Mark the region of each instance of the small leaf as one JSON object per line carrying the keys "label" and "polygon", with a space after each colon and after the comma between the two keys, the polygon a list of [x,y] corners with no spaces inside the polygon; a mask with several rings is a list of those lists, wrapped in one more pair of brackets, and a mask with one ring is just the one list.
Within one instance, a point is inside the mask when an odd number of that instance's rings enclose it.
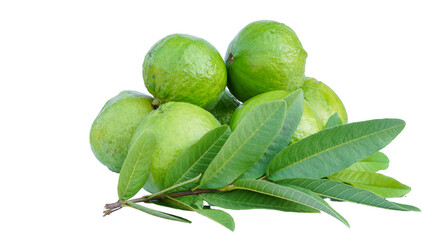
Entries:
{"label": "small leaf", "polygon": [[137,139],[134,143],[130,148],[127,156],[122,166],[119,177],[118,186],[118,195],[120,200],[125,200],[130,198],[134,196],[144,185],[148,178],[150,171],[153,151],[155,147],[156,141],[155,135],[151,131],[147,130],[139,135]]}
{"label": "small leaf", "polygon": [[404,121],[397,119],[380,119],[346,124],[332,128],[326,129],[303,139],[291,145],[284,149],[272,160],[267,169],[268,178],[273,181],[291,178],[322,178],[336,173],[365,158],[381,149],[391,142],[402,130],[405,125]]}
{"label": "small leaf", "polygon": [[261,104],[247,114],[232,133],[219,152],[208,167],[204,175],[201,180],[200,188],[209,189],[216,189],[224,187],[231,183],[256,163],[260,158],[273,140],[278,134],[282,127],[284,120],[286,108],[286,103],[281,100],[277,101],[273,101]]}
{"label": "small leaf", "polygon": [[355,163],[346,169],[351,170],[370,172],[376,172],[378,171],[387,169],[389,165],[389,160],[387,156],[383,153],[381,152],[377,152],[360,161]]}
{"label": "small leaf", "polygon": [[139,210],[149,214],[155,216],[166,219],[171,220],[188,223],[190,223],[192,222],[184,218],[170,214],[159,211],[149,208],[143,206],[132,202],[127,200],[126,199],[126,204],[131,207]]}
{"label": "small leaf", "polygon": [[194,184],[195,183],[200,179],[201,175],[200,173],[199,175],[193,178],[183,182],[179,183],[168,188],[162,190],[156,193],[146,196],[149,200],[150,199],[157,196],[168,193],[175,192],[176,192],[176,189],[185,188],[185,186]]}
{"label": "small leaf", "polygon": [[350,185],[327,179],[317,179],[300,178],[296,179],[288,179],[277,181],[276,184],[289,184],[308,189],[312,191],[321,196],[339,200],[347,201],[381,208],[404,211],[408,211],[410,210],[398,204],[389,201],[371,192],[361,189],[356,188]]}
{"label": "small leaf", "polygon": [[255,192],[243,190],[235,190],[233,191],[225,192],[205,193],[200,195],[204,200],[213,205],[218,207],[235,210],[260,209],[270,209],[282,211],[287,212],[297,212],[314,213],[318,213],[319,211],[315,209],[298,203],[275,197]]}
{"label": "small leaf", "polygon": [[280,185],[270,182],[262,180],[250,180],[239,180],[235,181],[234,186],[238,189],[248,190],[291,201],[311,207],[319,210],[329,214],[337,219],[349,227],[349,223],[326,202],[320,197],[311,191],[309,190],[291,185],[282,184]]}
{"label": "small leaf", "polygon": [[[165,178],[165,186],[168,187],[186,181],[195,177],[200,174],[204,173],[208,166],[222,147],[231,132],[228,126],[224,125],[214,129],[205,134],[202,138],[185,150],[183,152],[178,158],[170,167],[166,173]],[[187,189],[180,189],[181,191],[190,189],[196,186],[188,186]]]}
{"label": "small leaf", "polygon": [[221,210],[215,209],[205,209],[193,208],[192,206],[188,205],[185,203],[174,198],[166,197],[169,199],[176,202],[176,203],[181,205],[189,210],[195,211],[200,214],[209,218],[214,221],[215,221],[225,227],[232,231],[234,231],[235,227],[235,224],[233,219],[232,216],[225,212]]}
{"label": "small leaf", "polygon": [[327,122],[323,129],[326,129],[338,126],[342,124],[342,122],[337,112],[335,113],[331,116],[330,117]]}
{"label": "small leaf", "polygon": [[269,146],[259,161],[258,161],[249,169],[242,175],[238,179],[256,179],[260,177],[265,174],[267,166],[272,159],[283,149],[289,144],[292,137],[298,126],[301,119],[303,113],[304,105],[303,91],[299,89],[287,95],[283,100],[286,102],[287,109],[285,117],[283,126],[281,130],[277,136]]}
{"label": "small leaf", "polygon": [[378,173],[370,172],[363,172],[351,170],[344,170],[340,172],[330,176],[328,178],[333,180],[350,184],[358,188],[367,190],[372,192],[384,198],[401,197],[407,194],[412,189],[408,186],[403,184],[392,178]]}
{"label": "small leaf", "polygon": [[[202,198],[198,195],[190,195],[186,196],[176,197],[173,199],[177,199],[180,201],[185,203],[193,208],[203,209],[204,205],[204,202]],[[152,201],[149,203],[153,203],[161,206],[173,208],[181,210],[189,210],[189,209],[179,204],[176,204],[176,202],[171,200],[167,198],[165,198],[158,201]]]}

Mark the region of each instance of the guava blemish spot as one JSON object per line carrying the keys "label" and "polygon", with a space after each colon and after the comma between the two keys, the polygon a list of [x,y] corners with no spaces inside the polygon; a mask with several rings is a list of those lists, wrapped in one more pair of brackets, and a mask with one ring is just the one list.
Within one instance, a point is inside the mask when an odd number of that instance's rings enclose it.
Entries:
{"label": "guava blemish spot", "polygon": [[228,57],[228,61],[232,63],[234,59],[234,56],[231,52]]}
{"label": "guava blemish spot", "polygon": [[152,78],[155,79],[156,79],[156,75],[152,75]]}
{"label": "guava blemish spot", "polygon": [[154,110],[158,109],[159,106],[155,104],[152,104],[152,106],[154,109]]}

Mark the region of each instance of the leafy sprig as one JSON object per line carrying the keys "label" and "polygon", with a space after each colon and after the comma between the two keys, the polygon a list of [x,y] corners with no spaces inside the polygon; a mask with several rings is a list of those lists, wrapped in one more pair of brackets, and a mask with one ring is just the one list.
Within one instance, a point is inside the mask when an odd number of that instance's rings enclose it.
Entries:
{"label": "leafy sprig", "polygon": [[152,153],[155,147],[156,137],[152,132],[146,131],[142,133],[131,147],[121,170],[118,185],[118,202],[106,204],[104,214],[108,215],[124,207],[131,207],[161,218],[190,223],[188,219],[148,208],[137,203],[152,203],[177,209],[194,211],[215,221],[229,229],[234,230],[234,221],[229,214],[216,208],[239,210],[252,209],[271,209],[288,212],[308,212],[313,213],[321,211],[329,214],[349,227],[349,223],[323,199],[345,201],[392,210],[407,211],[420,211],[417,207],[388,201],[387,197],[401,197],[409,192],[410,188],[394,179],[376,172],[388,168],[389,160],[385,154],[379,151],[389,144],[404,128],[405,122],[399,119],[380,119],[351,123],[342,125],[337,114],[331,116],[323,130],[288,146],[290,139],[299,123],[303,110],[303,92],[296,91],[284,99],[261,104],[248,113],[233,132],[225,125],[212,130],[183,152],[171,166],[165,176],[165,190],[142,197],[131,199],[144,185],[149,175]]}

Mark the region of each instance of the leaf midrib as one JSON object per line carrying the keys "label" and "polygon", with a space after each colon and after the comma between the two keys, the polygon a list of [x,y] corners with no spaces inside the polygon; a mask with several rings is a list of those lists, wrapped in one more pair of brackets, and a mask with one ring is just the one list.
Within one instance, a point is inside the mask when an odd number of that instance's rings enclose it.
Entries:
{"label": "leaf midrib", "polygon": [[[125,190],[124,188],[122,199],[126,194],[127,190],[129,186],[135,171],[136,167],[137,166],[143,151],[141,150],[134,165],[128,181],[127,182]],[[136,143],[138,142],[142,135],[144,135],[144,133],[141,133],[136,141]],[[146,139],[141,149],[144,149],[147,142]],[[133,145],[129,152],[132,151],[135,145]]]}
{"label": "leaf midrib", "polygon": [[365,135],[364,135],[361,137],[347,141],[342,143],[323,150],[308,156],[283,167],[278,169],[279,170],[272,172],[274,173],[268,174],[271,176],[282,170],[290,167],[294,165],[307,159],[312,158],[318,155],[336,148],[338,148],[346,144],[348,144],[355,141],[358,141],[364,138],[374,135],[399,127],[404,124],[400,124],[392,127],[388,128],[372,133]]}
{"label": "leaf midrib", "polygon": [[[297,201],[293,199],[288,198],[283,196],[273,194],[268,192],[262,191],[255,189],[246,187],[236,186],[234,185],[236,189],[246,190],[249,191],[253,191],[262,194],[268,195],[270,196],[279,198],[293,202],[309,207],[314,208],[318,210],[323,210],[319,208],[314,206],[307,205],[306,203]],[[316,200],[317,203],[319,201],[317,200],[311,196],[308,195],[302,192],[292,188],[288,188],[290,189],[296,192],[296,191],[305,195],[305,196],[315,200]],[[264,188],[267,186],[266,184],[262,187]],[[279,187],[283,187],[284,189],[284,186],[278,185]],[[323,204],[320,205],[324,206]],[[264,182],[266,182],[265,180]]]}
{"label": "leaf midrib", "polygon": [[[255,133],[257,133],[260,128],[264,126],[264,123],[268,121],[279,111],[282,106],[282,104],[278,109],[271,114],[267,119],[262,122],[261,123],[258,128],[256,128],[244,142],[232,153],[222,165],[222,167],[219,167],[214,173],[210,174],[210,178],[206,178],[205,182],[208,181],[214,177],[232,158],[248,141],[252,138]],[[229,141],[229,138],[228,139]],[[214,162],[214,159],[213,160]]]}
{"label": "leaf midrib", "polygon": [[[298,192],[307,197],[311,199],[315,200],[315,204],[311,205],[309,205],[303,202],[297,201],[293,199],[287,198],[283,196],[278,195],[274,195],[274,194],[262,191],[255,189],[245,187],[237,186],[234,185],[236,189],[240,189],[244,190],[253,191],[262,194],[268,195],[270,196],[279,198],[298,203],[299,204],[316,209],[322,211],[323,211],[337,218],[341,221],[346,225],[349,226],[346,220],[341,216],[337,213],[332,210],[327,208],[328,207],[313,197],[296,189],[291,188],[287,187],[295,192]],[[265,188],[269,182],[261,180],[266,184],[262,187]],[[323,208],[319,208],[316,204],[320,204]],[[324,207],[328,210],[330,211],[328,212],[324,211]],[[285,186],[277,185],[280,187],[284,187]]]}
{"label": "leaf midrib", "polygon": [[226,133],[227,129],[218,137],[216,141],[214,141],[210,147],[205,151],[202,154],[190,167],[174,182],[173,182],[172,186],[173,185],[177,184],[180,180],[184,178],[186,174],[190,171],[190,169],[197,164],[200,159],[202,159],[205,154],[219,141],[225,133]]}

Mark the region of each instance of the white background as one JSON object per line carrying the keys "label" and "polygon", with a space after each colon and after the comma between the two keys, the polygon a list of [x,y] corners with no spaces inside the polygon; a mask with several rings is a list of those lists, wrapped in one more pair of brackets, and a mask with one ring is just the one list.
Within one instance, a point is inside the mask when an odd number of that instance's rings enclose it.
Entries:
{"label": "white background", "polygon": [[206,39],[224,55],[228,44],[241,28],[253,21],[267,19],[283,22],[297,33],[308,55],[305,74],[326,83],[336,91],[346,106],[350,121],[389,117],[406,119],[407,126],[397,139],[383,150],[392,161],[385,173],[412,187],[412,191],[405,197],[394,201],[415,205],[426,211],[425,176],[425,125],[426,9],[421,1],[313,1],[229,1],[1,1],[0,6],[0,99],[1,183],[0,239],[147,239],[239,239],[243,237],[247,239],[275,238],[286,239],[425,239],[425,213],[392,211],[346,203],[331,203],[352,224],[350,229],[326,214],[297,214],[263,210],[241,211],[230,211],[236,222],[236,229],[234,233],[197,214],[169,210],[192,220],[192,225],[159,219],[131,209],[123,209],[107,217],[102,217],[103,204],[117,200],[116,187],[118,175],[110,172],[96,160],[89,146],[89,131],[92,122],[106,101],[125,89],[146,92],[141,75],[143,58],[150,47],[161,38],[171,33],[187,33]]}

